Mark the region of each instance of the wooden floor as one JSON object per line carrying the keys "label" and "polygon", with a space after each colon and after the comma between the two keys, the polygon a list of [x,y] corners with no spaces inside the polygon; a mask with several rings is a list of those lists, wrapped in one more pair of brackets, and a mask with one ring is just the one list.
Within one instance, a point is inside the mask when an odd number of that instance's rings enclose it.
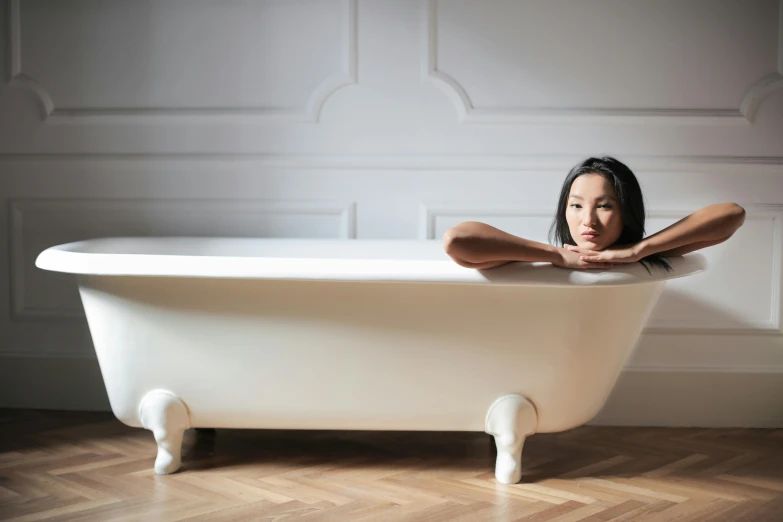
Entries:
{"label": "wooden floor", "polygon": [[147,522],[177,520],[239,521],[284,520],[559,521],[662,520],[783,521],[783,430],[717,429],[667,429],[584,427],[558,434],[538,434],[529,438],[523,451],[523,482],[508,487],[494,480],[494,442],[484,433],[227,430],[186,432],[181,471],[169,476],[156,476],[152,469],[157,447],[150,432],[122,425],[111,414],[17,410],[0,410],[0,520],[138,520]]}

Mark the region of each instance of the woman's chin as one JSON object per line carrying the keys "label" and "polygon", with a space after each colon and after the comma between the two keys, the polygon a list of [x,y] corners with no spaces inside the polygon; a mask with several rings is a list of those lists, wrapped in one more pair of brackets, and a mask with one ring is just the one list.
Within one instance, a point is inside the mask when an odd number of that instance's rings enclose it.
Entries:
{"label": "woman's chin", "polygon": [[603,247],[602,243],[596,242],[589,240],[585,240],[581,242],[580,246],[588,249],[597,251],[602,249]]}

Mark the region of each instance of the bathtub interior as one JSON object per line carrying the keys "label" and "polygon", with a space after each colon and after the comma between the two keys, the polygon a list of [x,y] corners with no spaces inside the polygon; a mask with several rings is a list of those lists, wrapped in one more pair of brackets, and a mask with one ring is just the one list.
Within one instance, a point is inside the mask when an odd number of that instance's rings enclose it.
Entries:
{"label": "bathtub interior", "polygon": [[197,256],[218,257],[291,258],[322,259],[378,259],[401,260],[450,260],[439,240],[415,240],[369,239],[353,240],[339,239],[278,238],[213,237],[122,237],[118,238],[100,238],[71,243],[61,248],[65,251],[89,254]]}

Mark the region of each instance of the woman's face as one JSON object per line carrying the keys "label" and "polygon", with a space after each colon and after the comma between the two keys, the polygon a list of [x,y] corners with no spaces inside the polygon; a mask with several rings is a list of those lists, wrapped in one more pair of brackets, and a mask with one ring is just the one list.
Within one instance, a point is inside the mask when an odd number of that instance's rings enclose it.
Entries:
{"label": "woman's face", "polygon": [[[577,246],[593,250],[601,250],[610,246],[617,241],[622,231],[622,220],[619,202],[612,186],[606,178],[599,174],[585,174],[576,178],[572,184],[567,202],[566,217],[570,232]],[[596,236],[582,235],[588,232],[595,232]]]}

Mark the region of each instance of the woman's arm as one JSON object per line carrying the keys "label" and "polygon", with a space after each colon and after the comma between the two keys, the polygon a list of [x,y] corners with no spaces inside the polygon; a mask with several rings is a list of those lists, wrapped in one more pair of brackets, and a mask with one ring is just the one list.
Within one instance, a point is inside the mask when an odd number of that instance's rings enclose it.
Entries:
{"label": "woman's arm", "polygon": [[679,256],[703,248],[724,242],[745,222],[745,210],[740,206],[734,203],[724,203],[707,206],[697,211],[668,227],[644,239],[636,245],[639,257],[643,258],[654,253],[664,256]]}
{"label": "woman's arm", "polygon": [[539,262],[555,262],[560,258],[556,247],[518,237],[484,223],[476,222],[463,222],[456,226],[448,229],[443,236],[443,243],[445,251],[454,261],[463,266],[481,269],[490,268],[516,261]]}
{"label": "woman's arm", "polygon": [[515,261],[526,262],[549,262],[558,267],[574,269],[600,269],[613,268],[611,263],[590,262],[583,260],[579,254],[566,249],[518,237],[486,224],[478,222],[464,222],[444,232],[443,242],[446,253],[458,264],[467,268],[486,269],[504,265]]}

